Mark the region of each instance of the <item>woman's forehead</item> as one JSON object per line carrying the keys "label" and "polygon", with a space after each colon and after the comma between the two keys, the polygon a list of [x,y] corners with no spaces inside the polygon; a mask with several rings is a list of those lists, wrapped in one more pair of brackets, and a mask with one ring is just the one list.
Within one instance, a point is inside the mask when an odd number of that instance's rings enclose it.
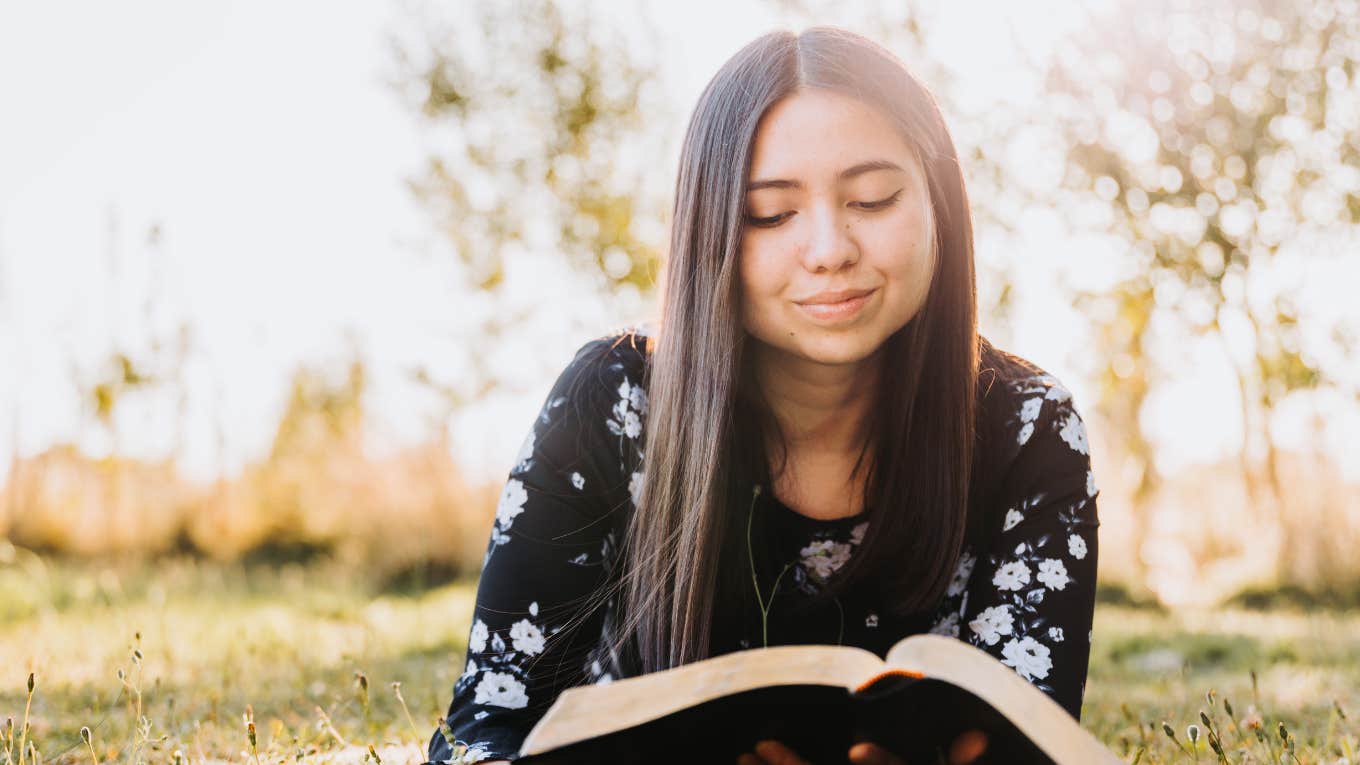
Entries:
{"label": "woman's forehead", "polygon": [[756,132],[748,181],[795,180],[838,182],[852,179],[858,173],[845,173],[867,163],[892,164],[909,173],[917,163],[915,153],[897,125],[882,111],[860,100],[837,92],[820,89],[803,89],[775,103],[763,115]]}

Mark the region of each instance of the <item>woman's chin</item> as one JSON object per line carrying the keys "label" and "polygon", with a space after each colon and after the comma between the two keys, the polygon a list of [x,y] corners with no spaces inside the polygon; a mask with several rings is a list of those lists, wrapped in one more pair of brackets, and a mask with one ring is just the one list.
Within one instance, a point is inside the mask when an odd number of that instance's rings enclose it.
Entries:
{"label": "woman's chin", "polygon": [[844,365],[861,363],[877,351],[878,345],[872,332],[866,327],[857,331],[843,332],[810,331],[803,334],[804,341],[798,344],[800,353],[811,362],[829,365]]}

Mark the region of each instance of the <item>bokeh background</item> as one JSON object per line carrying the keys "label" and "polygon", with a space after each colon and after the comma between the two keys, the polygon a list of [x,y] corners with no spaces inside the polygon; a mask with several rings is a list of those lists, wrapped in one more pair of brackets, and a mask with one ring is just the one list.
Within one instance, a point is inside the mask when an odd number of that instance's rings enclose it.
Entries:
{"label": "bokeh background", "polygon": [[416,761],[461,670],[473,590],[503,480],[553,378],[586,339],[652,318],[682,129],[705,82],[743,44],[771,28],[835,23],[890,47],[936,94],[958,147],[974,211],[982,334],[1053,372],[1072,390],[1089,431],[1101,516],[1100,604],[1084,722],[1131,762],[1211,757],[1214,734],[1236,762],[1354,758],[1360,643],[1360,299],[1360,5],[1355,2],[926,2],[509,0],[495,3],[62,2],[0,8],[0,688],[0,715],[14,716],[14,733],[0,741],[12,759],[159,761],[368,757]]}

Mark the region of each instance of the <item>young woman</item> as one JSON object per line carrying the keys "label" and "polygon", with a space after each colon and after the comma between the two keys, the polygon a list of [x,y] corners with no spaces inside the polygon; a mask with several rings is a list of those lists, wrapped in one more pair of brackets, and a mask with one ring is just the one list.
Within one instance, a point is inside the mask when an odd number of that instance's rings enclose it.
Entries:
{"label": "young woman", "polygon": [[[893,55],[866,39],[832,27],[766,34],[741,50],[714,77],[695,108],[682,149],[659,323],[621,330],[585,343],[558,379],[529,432],[500,499],[479,582],[464,674],[455,683],[446,722],[430,741],[430,762],[449,762],[454,742],[469,747],[463,761],[512,760],[524,737],[564,688],[661,670],[736,650],[776,644],[833,643],[862,646],[881,655],[905,635],[927,631],[954,636],[986,651],[1047,693],[1079,720],[1089,653],[1096,574],[1096,500],[1085,430],[1069,392],[1055,377],[977,335],[971,218],[957,154],[932,96]],[[742,762],[802,763],[796,752],[778,742],[761,742]],[[951,762],[971,762],[987,744],[973,731],[953,742]],[[846,752],[852,763],[901,762],[881,748],[865,742]]]}

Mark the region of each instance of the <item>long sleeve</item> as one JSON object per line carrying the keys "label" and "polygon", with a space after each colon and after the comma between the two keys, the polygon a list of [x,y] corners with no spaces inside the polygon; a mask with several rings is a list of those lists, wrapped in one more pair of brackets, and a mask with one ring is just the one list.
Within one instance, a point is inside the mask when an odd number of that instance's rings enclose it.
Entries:
{"label": "long sleeve", "polygon": [[946,625],[951,633],[989,653],[1049,695],[1079,721],[1088,666],[1095,597],[1098,517],[1085,428],[1067,389],[1051,375],[1040,375],[1012,382],[1017,408],[1007,426],[1019,452],[1003,477],[998,506],[990,517],[981,549],[965,551],[948,594],[962,596]]}
{"label": "long sleeve", "polygon": [[[479,578],[463,674],[455,682],[446,720],[448,730],[435,730],[427,749],[430,763],[514,759],[525,736],[562,691],[574,685],[608,680],[590,672],[588,654],[599,639],[606,611],[592,596],[607,581],[617,543],[615,521],[629,499],[629,478],[622,473],[621,447],[638,434],[647,399],[604,338],[583,345],[555,383],[529,431],[501,494]],[[451,743],[467,746],[460,758]]]}

